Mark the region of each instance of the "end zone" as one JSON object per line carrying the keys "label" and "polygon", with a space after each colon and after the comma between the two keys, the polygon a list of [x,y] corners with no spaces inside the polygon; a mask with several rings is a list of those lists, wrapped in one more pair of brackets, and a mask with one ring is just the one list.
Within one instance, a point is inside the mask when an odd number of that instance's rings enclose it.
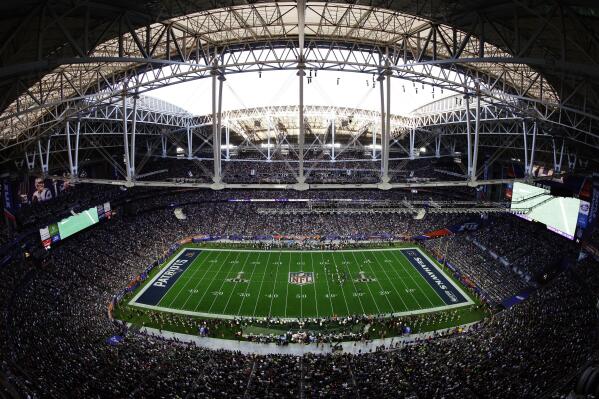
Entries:
{"label": "end zone", "polygon": [[446,305],[470,304],[474,302],[452,281],[447,277],[443,271],[439,269],[435,263],[419,249],[414,248],[399,249],[404,256],[434,290]]}
{"label": "end zone", "polygon": [[129,305],[137,305],[156,306],[178,279],[201,253],[201,249],[185,248],[176,256],[161,270],[157,274],[129,303]]}

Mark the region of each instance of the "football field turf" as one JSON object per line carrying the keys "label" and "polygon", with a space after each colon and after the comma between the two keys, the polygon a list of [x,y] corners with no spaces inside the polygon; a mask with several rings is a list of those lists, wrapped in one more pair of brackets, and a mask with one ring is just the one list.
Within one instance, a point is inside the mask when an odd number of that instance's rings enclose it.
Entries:
{"label": "football field turf", "polygon": [[328,251],[254,250],[221,249],[186,247],[179,250],[171,260],[144,284],[128,304],[133,306],[195,316],[229,318],[238,316],[249,317],[276,317],[288,319],[359,315],[402,315],[423,313],[465,306],[474,303],[465,291],[442,271],[439,265],[418,248],[366,249]]}

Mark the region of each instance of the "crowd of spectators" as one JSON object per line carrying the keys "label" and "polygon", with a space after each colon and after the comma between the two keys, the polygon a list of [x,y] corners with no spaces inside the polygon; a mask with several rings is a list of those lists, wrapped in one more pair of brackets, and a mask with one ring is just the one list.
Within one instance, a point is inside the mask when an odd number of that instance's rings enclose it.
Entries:
{"label": "crowd of spectators", "polygon": [[493,304],[499,304],[503,299],[516,295],[529,285],[509,268],[478,247],[466,236],[455,235],[424,242],[425,246],[440,258],[444,258],[466,278],[472,282],[484,292]]}
{"label": "crowd of spectators", "polygon": [[[525,279],[529,281],[542,271],[544,267],[559,260],[566,255],[571,254],[575,248],[573,241],[564,238],[548,230],[541,225],[508,215],[498,215],[490,220],[483,228],[472,234],[472,238],[504,259],[511,269]],[[516,245],[521,241],[529,240],[534,238],[535,246],[521,245]]]}
{"label": "crowd of spectators", "polygon": [[[260,216],[252,203],[220,202],[225,194],[213,193],[183,192],[150,196],[137,202],[124,202],[115,209],[116,217],[69,238],[52,250],[53,266],[44,268],[34,266],[29,258],[18,257],[0,270],[0,304],[1,308],[0,349],[2,385],[5,392],[17,391],[32,397],[324,397],[499,397],[532,397],[556,389],[555,385],[576,371],[591,355],[597,341],[597,298],[591,294],[599,279],[599,266],[590,260],[561,275],[537,291],[526,301],[492,317],[468,333],[420,342],[412,346],[387,347],[371,353],[303,356],[249,355],[228,351],[215,351],[137,333],[107,319],[107,305],[113,295],[181,238],[200,233],[220,235],[239,234],[345,234],[388,231],[398,235],[409,236],[464,221],[466,217],[458,215],[429,215],[417,221],[409,215],[296,215],[288,218]],[[479,247],[465,244],[476,238],[515,263],[524,255],[514,256],[514,241],[496,241],[492,248],[482,233],[465,233],[459,244],[450,243],[454,257],[469,258],[481,252]],[[486,260],[469,265],[472,279],[501,296],[493,278],[486,274],[490,267]],[[502,226],[501,233],[509,237],[523,233],[518,250],[530,254],[538,243],[536,233]],[[316,195],[373,198],[396,195],[364,192],[327,192]],[[169,205],[173,201],[183,203],[187,219],[178,221]],[[276,196],[280,193],[230,193],[226,196]],[[119,344],[109,345],[107,339],[114,336],[125,337]],[[538,262],[548,262],[548,258],[540,256]]]}

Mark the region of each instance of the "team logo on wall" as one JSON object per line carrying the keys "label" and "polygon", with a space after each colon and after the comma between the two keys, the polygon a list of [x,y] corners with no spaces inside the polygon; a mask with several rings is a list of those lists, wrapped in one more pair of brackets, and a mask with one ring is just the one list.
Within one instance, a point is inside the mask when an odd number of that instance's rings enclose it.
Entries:
{"label": "team logo on wall", "polygon": [[314,273],[312,272],[290,272],[289,275],[289,283],[292,284],[301,285],[310,284],[314,282]]}

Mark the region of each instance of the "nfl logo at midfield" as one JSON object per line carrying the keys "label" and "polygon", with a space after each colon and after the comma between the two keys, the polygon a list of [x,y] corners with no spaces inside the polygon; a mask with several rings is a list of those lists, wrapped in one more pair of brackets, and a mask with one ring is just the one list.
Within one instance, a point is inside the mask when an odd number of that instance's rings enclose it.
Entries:
{"label": "nfl logo at midfield", "polygon": [[314,282],[314,273],[312,272],[290,272],[289,275],[289,283],[292,284],[301,285],[310,284]]}

